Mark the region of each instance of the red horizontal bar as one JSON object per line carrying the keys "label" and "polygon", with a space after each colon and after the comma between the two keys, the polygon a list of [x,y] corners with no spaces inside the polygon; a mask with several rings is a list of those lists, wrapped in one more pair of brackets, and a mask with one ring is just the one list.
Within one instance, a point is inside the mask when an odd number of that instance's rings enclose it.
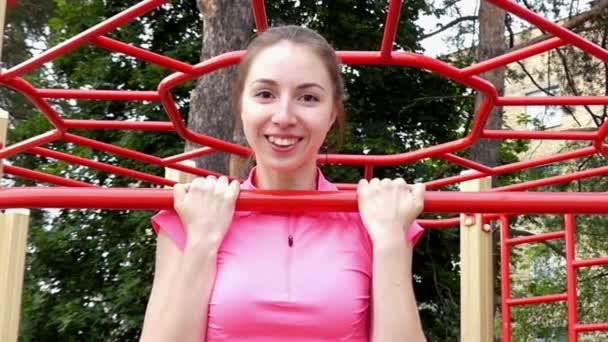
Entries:
{"label": "red horizontal bar", "polygon": [[47,157],[67,162],[73,164],[81,165],[102,171],[146,181],[154,184],[170,186],[174,185],[175,181],[126,168],[121,167],[80,157],[40,147],[35,147],[30,150],[31,153],[38,154]]}
{"label": "red horizontal bar", "polygon": [[4,73],[0,73],[0,81],[6,80],[18,76],[20,76],[49,61],[57,57],[65,54],[83,45],[97,36],[104,34],[146,13],[167,2],[169,0],[145,0],[118,14],[102,22],[59,44],[37,56],[14,67]]}
{"label": "red horizontal bar", "polygon": [[557,294],[538,296],[523,298],[511,298],[506,301],[508,305],[515,306],[532,305],[534,304],[549,303],[567,300],[567,296],[566,292],[561,294]]}
{"label": "red horizontal bar", "polygon": [[[474,192],[466,193],[445,191],[441,192],[432,191],[425,194],[425,212],[448,213],[474,212],[479,213],[508,212],[519,213],[608,213],[608,193],[566,193],[516,192],[510,193]],[[172,191],[164,189],[135,189],[111,188],[98,190],[71,188],[34,188],[0,188],[0,208],[93,208],[152,209],[171,207]],[[237,202],[237,210],[312,211],[339,211],[352,212],[357,211],[357,193],[352,191],[319,192],[311,191],[253,191],[243,190]]]}
{"label": "red horizontal bar", "polygon": [[525,131],[503,130],[484,130],[481,137],[493,139],[527,139],[550,140],[594,140],[597,136],[597,132],[581,131]]}
{"label": "red horizontal bar", "polygon": [[103,36],[92,39],[92,43],[100,47],[113,51],[119,52],[166,68],[172,70],[187,73],[192,73],[194,69],[192,65],[158,54],[146,50],[126,43]]}
{"label": "red horizontal bar", "polygon": [[511,238],[506,241],[508,245],[512,246],[522,244],[531,243],[550,240],[557,239],[562,239],[565,237],[565,233],[562,231],[558,232],[555,232],[539,234],[514,238]]}
{"label": "red horizontal bar", "polygon": [[[416,220],[420,225],[427,228],[446,228],[455,227],[459,226],[461,221],[460,217],[452,217],[454,218],[436,219],[422,219]],[[499,219],[502,216],[509,216],[505,214],[484,214],[483,216],[484,220],[491,221]]]}
{"label": "red horizontal bar", "polygon": [[511,97],[499,97],[496,103],[497,106],[521,106],[544,105],[608,105],[608,96],[542,96],[538,97],[526,96],[517,97],[513,96]]}
{"label": "red horizontal bar", "polygon": [[584,51],[602,60],[608,60],[608,52],[599,46],[585,39],[573,32],[561,26],[547,20],[530,10],[521,6],[512,0],[488,0],[489,2],[494,4],[532,24],[539,29],[550,33],[575,46],[579,47]]}
{"label": "red horizontal bar", "polygon": [[574,327],[575,331],[580,332],[604,331],[608,331],[608,323],[591,323],[587,324],[576,324]]}
{"label": "red horizontal bar", "polygon": [[[73,187],[98,187],[95,185],[79,181],[69,179],[36,171],[6,164],[4,164],[3,169],[6,174],[12,174],[12,175],[41,182],[62,186]],[[20,189],[17,187],[15,188],[4,188],[7,189]]]}
{"label": "red horizontal bar", "polygon": [[497,57],[478,63],[462,69],[463,76],[477,75],[484,72],[530,57],[534,56],[561,46],[567,44],[558,37],[554,37],[527,47],[501,55]]}
{"label": "red horizontal bar", "polygon": [[156,102],[161,101],[157,91],[142,91],[120,90],[91,90],[61,89],[38,89],[37,92],[38,96],[45,98],[70,99],[101,100],[147,101]]}
{"label": "red horizontal bar", "polygon": [[142,122],[126,121],[104,120],[65,120],[65,124],[67,128],[76,129],[106,129],[129,130],[158,131],[172,131],[174,130],[172,122],[160,121],[150,121]]}
{"label": "red horizontal bar", "polygon": [[120,147],[110,144],[101,142],[69,133],[66,133],[63,137],[65,141],[90,147],[98,150],[107,152],[111,153],[127,158],[138,160],[152,164],[157,165],[162,165],[162,161],[160,158],[136,151]]}
{"label": "red horizontal bar", "polygon": [[393,51],[388,59],[382,57],[378,51],[336,51],[337,55],[344,64],[361,65],[385,65],[415,67],[421,69],[425,69],[444,76],[483,93],[492,98],[497,98],[497,93],[493,85],[487,81],[477,76],[470,76],[464,77],[461,70],[449,64],[431,57],[409,52],[397,51]]}
{"label": "red horizontal bar", "polygon": [[604,257],[600,258],[594,258],[588,259],[574,260],[573,262],[573,266],[577,268],[599,266],[608,265],[608,257]]}
{"label": "red horizontal bar", "polygon": [[[218,177],[223,176],[222,174],[202,168],[194,167],[178,163],[174,163],[172,164],[168,164],[164,165],[165,167],[192,174],[201,177],[205,177],[210,175]],[[228,177],[228,178],[231,181],[236,179],[233,177]]]}
{"label": "red horizontal bar", "polygon": [[437,157],[453,163],[459,165],[490,175],[493,174],[493,168],[487,166],[458,156],[451,153],[446,153]]}
{"label": "red horizontal bar", "polygon": [[[561,161],[584,157],[595,154],[597,152],[594,147],[590,146],[582,149],[562,153],[526,161],[517,162],[496,167],[492,170],[494,175],[498,175],[538,166],[547,165]],[[427,189],[432,189],[444,186],[463,182],[469,180],[481,178],[487,175],[483,173],[475,171],[464,175],[449,177],[427,182]],[[506,189],[513,190],[508,187],[504,187],[500,189]],[[492,191],[507,191],[503,190],[493,189]],[[516,186],[521,186],[518,183]],[[529,182],[525,184],[532,183],[533,182]]]}
{"label": "red horizontal bar", "polygon": [[422,159],[436,156],[457,151],[465,148],[470,145],[468,141],[461,139],[455,141],[425,148],[420,150],[392,155],[367,155],[345,154],[336,154],[318,155],[317,161],[320,163],[329,164],[356,165],[360,165],[389,166],[413,162]]}
{"label": "red horizontal bar", "polygon": [[62,133],[57,130],[52,130],[31,138],[27,139],[6,147],[0,150],[0,159],[4,159],[21,152],[29,150],[30,148],[46,144],[55,141],[61,137]]}
{"label": "red horizontal bar", "polygon": [[576,172],[569,174],[557,176],[516,184],[494,189],[496,191],[522,191],[547,186],[566,183],[571,181],[580,180],[593,177],[608,175],[608,166],[602,167]]}
{"label": "red horizontal bar", "polygon": [[162,160],[164,164],[170,164],[177,163],[182,161],[200,157],[215,153],[217,150],[208,147],[204,147],[176,155],[164,158]]}

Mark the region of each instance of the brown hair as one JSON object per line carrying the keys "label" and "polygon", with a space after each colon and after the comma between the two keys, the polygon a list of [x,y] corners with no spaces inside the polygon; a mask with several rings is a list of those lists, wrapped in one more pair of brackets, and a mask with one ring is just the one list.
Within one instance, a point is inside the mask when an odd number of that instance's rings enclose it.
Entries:
{"label": "brown hair", "polygon": [[245,81],[247,77],[252,63],[261,51],[282,41],[286,41],[309,47],[313,52],[317,54],[326,68],[334,87],[333,97],[336,114],[336,119],[332,127],[332,130],[336,129],[338,144],[342,142],[344,134],[346,122],[346,116],[344,108],[344,99],[345,95],[344,86],[340,71],[340,64],[337,56],[334,50],[324,37],[310,29],[293,25],[288,25],[284,26],[272,27],[266,31],[256,36],[249,44],[246,52],[238,67],[238,74],[232,90],[232,108],[236,116],[238,116],[237,121],[238,128],[242,130],[242,123],[240,119],[242,93],[244,92]]}

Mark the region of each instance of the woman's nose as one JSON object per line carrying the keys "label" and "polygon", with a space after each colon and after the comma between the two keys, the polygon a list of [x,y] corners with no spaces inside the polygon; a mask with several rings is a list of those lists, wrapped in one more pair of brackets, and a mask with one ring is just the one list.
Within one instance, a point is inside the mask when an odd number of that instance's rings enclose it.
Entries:
{"label": "woman's nose", "polygon": [[296,116],[293,113],[290,107],[291,107],[289,101],[282,101],[275,112],[272,117],[272,122],[280,127],[287,127],[295,124],[297,120]]}

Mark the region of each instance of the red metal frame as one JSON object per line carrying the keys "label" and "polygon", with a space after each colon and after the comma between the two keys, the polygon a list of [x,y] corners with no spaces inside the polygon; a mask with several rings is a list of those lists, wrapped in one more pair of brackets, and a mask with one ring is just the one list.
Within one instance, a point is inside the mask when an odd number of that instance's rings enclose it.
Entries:
{"label": "red metal frame", "polygon": [[[579,342],[579,333],[608,330],[608,323],[597,323],[583,324],[578,321],[577,268],[608,265],[608,257],[589,259],[576,259],[575,249],[575,233],[576,229],[575,214],[564,214],[564,231],[540,234],[526,237],[510,238],[509,229],[509,219],[505,216],[501,216],[501,291],[502,331],[503,341],[510,342],[512,338],[511,321],[511,311],[513,306],[518,306],[565,301],[567,305],[568,327],[568,341]],[[566,277],[567,293],[521,298],[512,298],[510,290],[510,249],[517,245],[552,240],[555,239],[565,239],[566,259]]]}
{"label": "red metal frame", "polygon": [[[133,170],[82,158],[44,148],[47,144],[61,140],[112,154],[203,176],[217,173],[180,164],[181,161],[218,152],[248,156],[252,153],[248,148],[192,131],[187,127],[171,92],[174,87],[225,67],[239,63],[244,51],[229,52],[194,65],[170,58],[105,36],[109,32],[159,7],[169,0],[144,0],[127,10],[20,64],[0,73],[0,83],[22,94],[47,117],[55,129],[9,146],[0,146],[0,160],[25,152],[68,162],[149,182],[158,186],[173,185],[172,181]],[[484,129],[489,114],[495,106],[557,105],[608,105],[608,96],[584,96],[526,97],[498,96],[496,89],[479,74],[570,44],[608,63],[608,52],[601,47],[509,0],[486,0],[553,35],[550,39],[461,69],[427,56],[393,50],[402,4],[401,0],[390,0],[382,40],[378,51],[337,51],[339,57],[344,64],[406,66],[426,69],[469,87],[483,94],[483,104],[475,116],[471,131],[465,138],[415,151],[388,156],[327,154],[318,156],[319,163],[361,166],[367,179],[373,177],[375,167],[411,163],[427,158],[441,159],[474,171],[467,174],[426,182],[427,190],[436,190],[465,181],[601,154],[608,155],[608,121],[595,132],[559,132],[494,130]],[[523,192],[527,190],[608,174],[608,166],[506,186],[482,193],[462,193],[447,191],[428,191],[425,197],[425,210],[429,212],[464,213],[486,213],[485,220],[500,219],[503,225],[501,254],[503,333],[505,341],[510,341],[510,315],[512,306],[561,301],[568,301],[568,335],[570,341],[577,341],[580,332],[608,329],[608,324],[581,324],[577,322],[576,268],[608,264],[608,258],[576,260],[574,252],[574,213],[608,213],[608,193],[567,193]],[[33,86],[24,79],[25,74],[85,44],[90,44],[117,53],[124,54],[173,71],[171,75],[159,81],[157,89],[145,91],[113,90],[44,89]],[[5,173],[60,187],[0,188],[0,208],[20,207],[103,208],[156,209],[172,206],[171,191],[164,189],[109,189],[3,163]],[[515,245],[559,238],[566,239],[568,293],[530,298],[510,298],[509,249]],[[589,142],[589,146],[556,155],[494,167],[483,165],[456,155],[482,138],[505,139],[575,140]],[[70,99],[116,101],[143,101],[160,102],[170,120],[157,122],[121,122],[65,119],[50,106],[48,99]],[[237,210],[300,210],[356,210],[356,184],[338,184],[341,191],[326,193],[307,192],[243,191],[237,203]],[[163,158],[86,138],[72,133],[74,129],[109,129],[175,132],[185,140],[205,146],[197,150]],[[523,213],[565,213],[565,231],[515,239],[509,238],[507,215]],[[263,0],[251,0],[257,32],[267,31],[268,23]],[[420,220],[427,228],[444,228],[459,224],[459,217],[440,220]]]}

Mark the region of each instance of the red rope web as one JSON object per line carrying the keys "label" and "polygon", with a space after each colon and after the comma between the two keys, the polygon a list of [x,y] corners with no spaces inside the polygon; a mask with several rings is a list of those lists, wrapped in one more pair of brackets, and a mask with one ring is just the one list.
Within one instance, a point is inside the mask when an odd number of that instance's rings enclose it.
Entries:
{"label": "red rope web", "polygon": [[[0,149],[0,159],[9,158],[19,153],[26,152],[161,185],[174,185],[173,181],[134,170],[95,161],[41,147],[59,140],[136,160],[201,176],[215,174],[210,171],[180,164],[181,161],[221,151],[248,157],[251,152],[248,148],[192,131],[187,127],[171,92],[173,88],[221,68],[239,63],[243,51],[230,52],[193,65],[158,54],[109,38],[105,34],[162,5],[169,0],[145,0],[117,15],[20,64],[0,73],[0,83],[26,96],[47,118],[55,129]],[[568,30],[509,0],[486,0],[552,35],[551,39],[461,69],[427,56],[392,50],[401,11],[401,1],[390,0],[380,51],[337,51],[343,64],[407,66],[426,69],[467,86],[484,95],[483,103],[476,114],[470,134],[461,139],[411,152],[386,156],[333,154],[320,156],[317,162],[365,167],[365,177],[372,177],[374,167],[410,163],[427,158],[439,158],[474,171],[463,175],[444,178],[426,182],[427,189],[431,190],[473,179],[502,174],[599,154],[608,155],[608,121],[595,131],[575,132],[492,130],[484,128],[491,110],[497,106],[556,105],[608,105],[608,96],[575,96],[529,97],[499,96],[494,86],[477,75],[569,44],[608,63],[608,51]],[[578,322],[576,268],[608,264],[608,258],[577,260],[574,254],[574,213],[608,213],[608,192],[585,193],[525,192],[528,190],[608,174],[608,166],[588,170],[496,188],[488,192],[466,193],[446,191],[428,191],[425,196],[425,211],[452,213],[488,213],[483,219],[491,220],[500,218],[503,224],[501,253],[503,329],[503,340],[511,341],[510,316],[512,306],[561,301],[568,302],[568,335],[570,341],[578,341],[579,332],[608,330],[608,323],[582,324]],[[175,72],[160,81],[156,90],[142,91],[112,90],[39,89],[21,77],[28,72],[87,43],[164,67]],[[67,208],[156,209],[172,207],[172,191],[164,189],[105,188],[3,163],[4,173],[56,185],[61,187],[25,187],[0,189],[0,208]],[[546,296],[517,299],[510,298],[509,269],[509,248],[518,244],[548,240],[565,238],[567,257],[567,293]],[[453,154],[468,148],[481,138],[494,139],[542,139],[590,142],[587,147],[550,156],[493,167],[489,167]],[[357,211],[355,184],[338,184],[341,191],[329,193],[272,191],[242,191],[237,204],[237,210],[283,210]],[[99,121],[63,119],[49,104],[48,99],[64,99],[148,101],[161,102],[170,121],[150,122]],[[76,129],[97,129],[174,131],[184,139],[206,147],[164,158],[89,139],[70,132]],[[565,231],[522,238],[509,238],[507,215],[524,213],[565,213]],[[263,0],[251,0],[258,32],[266,31],[268,25]],[[459,218],[439,220],[420,220],[426,228],[450,227],[459,224]]]}

